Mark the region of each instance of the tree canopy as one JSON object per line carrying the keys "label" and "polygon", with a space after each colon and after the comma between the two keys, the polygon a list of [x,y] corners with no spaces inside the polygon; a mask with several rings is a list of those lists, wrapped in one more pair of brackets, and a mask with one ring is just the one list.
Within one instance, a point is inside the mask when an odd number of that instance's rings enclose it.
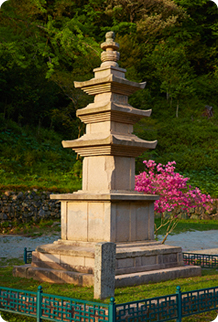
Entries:
{"label": "tree canopy", "polygon": [[85,80],[92,77],[92,69],[100,65],[100,43],[104,41],[104,36],[107,31],[112,30],[116,32],[116,41],[120,43],[121,60],[120,65],[127,69],[127,78],[137,81],[147,80],[148,86],[143,92],[134,94],[131,99],[137,108],[144,108],[156,97],[165,97],[171,105],[174,99],[177,103],[177,117],[179,102],[191,96],[195,95],[204,101],[209,100],[211,104],[216,104],[217,91],[218,59],[217,46],[218,24],[218,9],[212,1],[201,0],[195,1],[183,0],[48,0],[7,0],[0,9],[0,112],[3,118],[10,118],[21,124],[42,125],[62,132],[66,131],[72,138],[78,135],[78,121],[75,117],[76,109],[85,106],[91,99],[80,91],[75,89],[73,85],[73,80]]}

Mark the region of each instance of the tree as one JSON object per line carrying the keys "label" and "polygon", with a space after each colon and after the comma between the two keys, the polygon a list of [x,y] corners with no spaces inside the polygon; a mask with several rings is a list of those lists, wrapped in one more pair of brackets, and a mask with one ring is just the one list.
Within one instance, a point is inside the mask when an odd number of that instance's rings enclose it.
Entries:
{"label": "tree", "polygon": [[171,99],[170,100],[170,107],[174,98],[177,102],[176,113],[176,117],[178,117],[179,105],[179,101],[180,99],[188,97],[193,94],[195,90],[194,83],[195,77],[193,69],[191,68],[185,52],[185,48],[183,44],[178,44],[174,41],[169,40],[165,42],[163,41],[158,45],[156,46],[153,52],[150,57],[152,62],[155,67],[157,78],[161,81],[160,88],[161,92],[166,93],[167,100]]}

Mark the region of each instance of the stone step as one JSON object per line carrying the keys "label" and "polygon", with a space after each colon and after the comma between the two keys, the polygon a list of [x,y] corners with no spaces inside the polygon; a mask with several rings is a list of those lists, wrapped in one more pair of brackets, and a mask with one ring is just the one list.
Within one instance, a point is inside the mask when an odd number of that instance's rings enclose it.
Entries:
{"label": "stone step", "polygon": [[175,267],[162,269],[143,272],[119,275],[118,274],[115,278],[115,287],[122,287],[138,285],[152,283],[157,283],[162,281],[171,280],[179,278],[184,278],[196,276],[201,276],[201,267],[197,266],[183,266],[179,267]]}
{"label": "stone step", "polygon": [[[178,267],[135,273],[119,275],[115,276],[115,288],[122,287],[131,286],[144,284],[153,283],[180,278],[186,278],[201,275],[201,268],[197,266],[181,266],[183,267]],[[43,281],[51,283],[65,283],[77,285],[82,286],[90,286],[94,285],[94,274],[89,274],[81,273],[70,271],[58,270],[46,268],[33,267],[29,264],[27,265],[19,266],[15,266],[13,270],[13,275],[19,277],[32,278],[36,280]]]}
{"label": "stone step", "polygon": [[[149,241],[142,243],[126,243],[118,244],[116,250],[116,265],[115,267],[116,275],[128,274],[133,273],[142,272],[150,270],[157,270],[174,267],[179,267],[184,265],[181,247],[177,247],[164,245],[154,241]],[[86,243],[75,245],[63,242],[61,243],[56,243],[38,246],[36,251],[32,253],[32,266],[35,267],[46,268],[92,274],[94,270],[95,247],[87,247]]]}
{"label": "stone step", "polygon": [[51,283],[64,284],[62,283],[72,284],[80,286],[93,286],[94,284],[94,275],[92,274],[80,273],[72,271],[58,270],[49,268],[45,268],[33,267],[29,264],[25,265],[19,266],[14,266],[13,271],[13,276],[31,279],[32,278],[35,280],[47,282]]}

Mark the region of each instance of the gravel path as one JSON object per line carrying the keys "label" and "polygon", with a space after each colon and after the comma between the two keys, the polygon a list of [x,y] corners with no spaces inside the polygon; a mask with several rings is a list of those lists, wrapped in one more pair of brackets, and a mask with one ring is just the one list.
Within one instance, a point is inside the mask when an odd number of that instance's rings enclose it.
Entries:
{"label": "gravel path", "polygon": [[[168,245],[181,246],[183,251],[201,250],[205,249],[218,248],[218,230],[211,230],[207,231],[194,231],[182,233],[175,235],[169,235],[165,243],[166,244]],[[161,240],[164,238],[158,238]]]}
{"label": "gravel path", "polygon": [[[23,258],[24,247],[33,250],[38,246],[44,244],[52,243],[60,238],[60,233],[52,236],[33,237],[27,237],[11,235],[0,235],[0,257],[9,258]],[[168,236],[166,243],[168,245],[181,246],[184,252],[185,251],[200,250],[205,249],[218,248],[218,230],[212,230],[208,231],[197,231],[181,233],[176,235]],[[159,240],[162,240],[161,235]]]}
{"label": "gravel path", "polygon": [[0,235],[0,259],[1,257],[12,258],[17,258],[22,257],[23,259],[24,249],[25,246],[28,249],[34,250],[39,245],[52,243],[60,238],[60,234],[57,234],[52,236],[32,237],[27,237],[12,235]]}

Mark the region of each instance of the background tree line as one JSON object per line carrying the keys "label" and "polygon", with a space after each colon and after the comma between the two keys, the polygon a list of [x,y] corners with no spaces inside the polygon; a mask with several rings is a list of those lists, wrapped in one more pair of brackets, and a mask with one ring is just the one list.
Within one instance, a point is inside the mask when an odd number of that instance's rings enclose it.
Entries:
{"label": "background tree line", "polygon": [[[11,120],[21,128],[28,127],[37,129],[42,128],[54,130],[66,139],[72,139],[83,133],[84,128],[75,115],[76,110],[87,105],[93,99],[81,91],[74,88],[73,81],[91,79],[93,68],[100,66],[100,43],[104,41],[104,34],[111,29],[116,32],[116,40],[120,45],[121,60],[120,66],[127,69],[126,78],[137,82],[148,81],[145,90],[135,93],[130,99],[130,103],[135,107],[143,109],[153,108],[153,116],[148,120],[142,120],[135,128],[135,132],[146,139],[158,139],[159,143],[157,149],[146,153],[138,160],[138,171],[142,170],[140,165],[143,158],[154,158],[158,163],[176,160],[179,171],[212,171],[215,176],[218,172],[217,160],[218,152],[217,133],[217,124],[218,46],[218,9],[212,1],[200,0],[46,0],[7,0],[0,9],[0,116],[1,128],[4,132]],[[213,105],[213,117],[209,120],[204,114],[204,105]]]}

